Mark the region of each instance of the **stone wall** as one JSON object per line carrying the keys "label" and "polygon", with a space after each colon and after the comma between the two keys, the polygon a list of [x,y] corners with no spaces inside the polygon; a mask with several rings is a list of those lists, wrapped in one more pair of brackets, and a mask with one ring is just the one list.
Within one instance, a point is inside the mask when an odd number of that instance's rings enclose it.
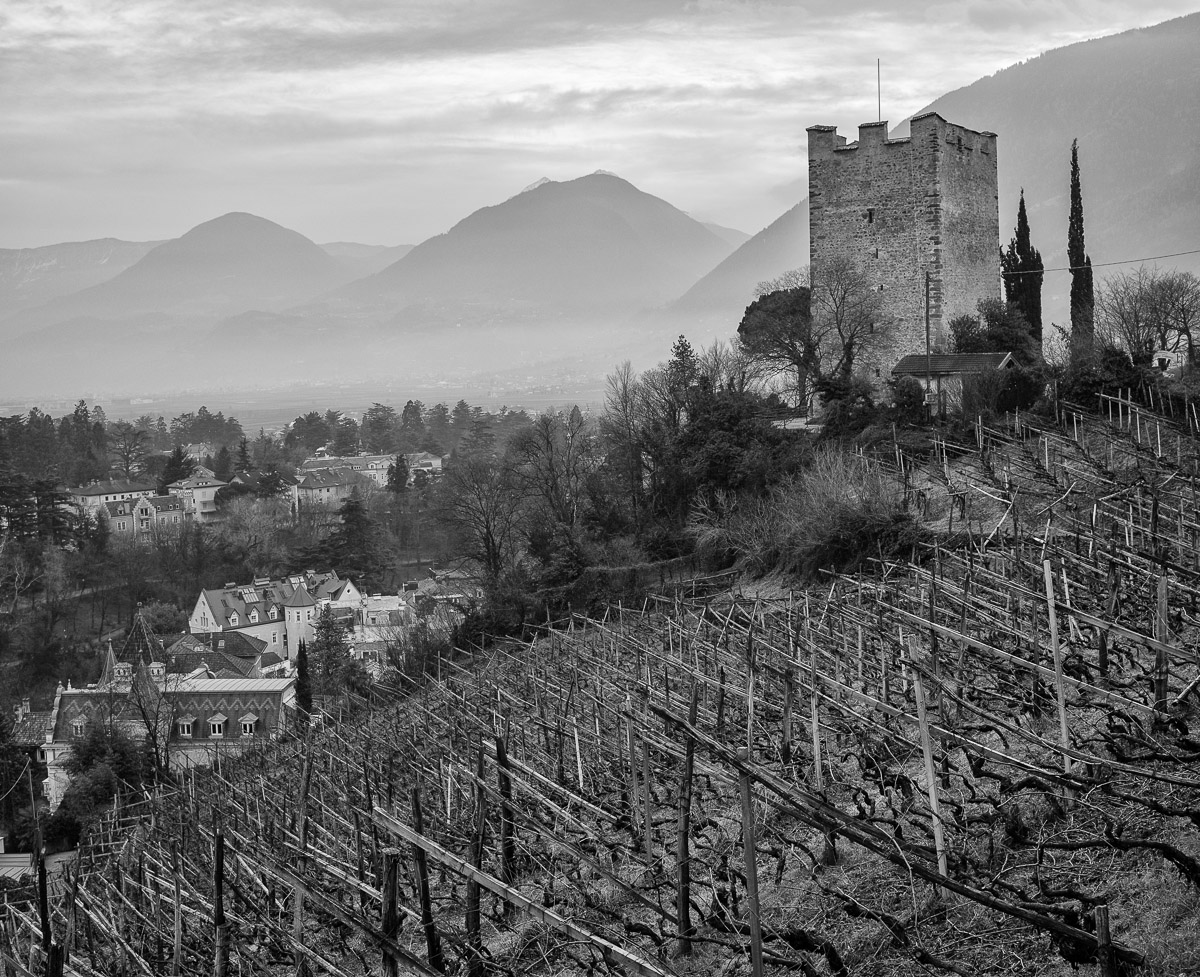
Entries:
{"label": "stone wall", "polygon": [[956,315],[974,311],[978,300],[1000,296],[996,137],[949,123],[933,112],[912,120],[910,138],[888,140],[886,121],[861,125],[857,142],[849,143],[830,126],[809,128],[810,264],[815,278],[823,265],[838,258],[855,264],[880,295],[878,337],[859,359],[858,369],[868,377],[886,379],[891,368],[904,354],[925,352],[926,272],[930,273],[929,302],[931,338],[935,349],[946,348],[949,322]]}

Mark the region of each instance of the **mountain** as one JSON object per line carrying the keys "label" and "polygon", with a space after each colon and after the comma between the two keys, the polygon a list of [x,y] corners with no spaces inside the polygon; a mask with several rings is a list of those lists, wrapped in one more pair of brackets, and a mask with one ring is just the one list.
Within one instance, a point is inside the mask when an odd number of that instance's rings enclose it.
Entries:
{"label": "mountain", "polygon": [[[968,127],[998,132],[1001,238],[1006,245],[1014,230],[1019,192],[1024,187],[1033,240],[1048,268],[1065,266],[1071,141],[1078,137],[1087,249],[1094,265],[1197,249],[1196,227],[1200,225],[1200,156],[1196,152],[1200,118],[1200,58],[1200,13],[1054,50],[938,98],[923,109]],[[1069,275],[1049,273],[1045,280],[1046,320],[1068,322]],[[1200,272],[1200,255],[1168,258],[1161,264]],[[1097,283],[1109,272],[1096,268]]]}
{"label": "mountain", "polygon": [[760,282],[777,277],[785,272],[809,264],[808,206],[806,198],[748,240],[683,294],[671,307],[676,311],[730,320],[735,328],[744,309],[753,299],[755,286]]}
{"label": "mountain", "polygon": [[135,263],[162,242],[131,242],[110,238],[89,241],[65,243],[34,248],[0,249],[0,319],[15,312],[41,304],[111,279]]}
{"label": "mountain", "polygon": [[376,273],[398,260],[412,250],[413,246],[408,244],[393,246],[369,245],[350,242],[332,242],[318,245],[322,250],[344,266],[353,278],[365,277]]}
{"label": "mountain", "polygon": [[731,246],[736,248],[750,239],[752,235],[737,229],[731,228],[715,223],[702,220],[701,224],[706,228],[726,242]]}
{"label": "mountain", "polygon": [[475,211],[444,234],[431,238],[379,273],[342,289],[336,297],[340,303],[397,309],[401,321],[421,317],[475,318],[610,315],[658,305],[672,298],[723,259],[732,248],[729,243],[665,201],[641,191],[623,179],[610,174],[597,173],[567,182],[541,181],[502,203]]}
{"label": "mountain", "polygon": [[231,213],[196,226],[180,237],[154,247],[139,260],[109,280],[9,317],[0,326],[10,336],[79,319],[121,322],[153,312],[203,320],[253,309],[283,309],[327,290],[348,279],[349,273],[334,259],[306,237],[263,218],[243,213]]}
{"label": "mountain", "polygon": [[[1087,249],[1095,264],[1196,250],[1195,228],[1200,225],[1200,161],[1193,134],[1200,130],[1200,58],[1200,13],[1051,51],[938,98],[916,114],[933,110],[954,123],[998,133],[1000,237],[1005,245],[1013,233],[1020,190],[1024,188],[1033,237],[1048,269],[1065,267],[1071,140],[1079,138]],[[808,263],[807,205],[802,202],[746,243],[684,293],[672,307],[678,311],[730,317],[749,303],[755,283]],[[1043,285],[1046,321],[1068,322],[1069,274],[1049,272]],[[1160,264],[1200,273],[1200,254],[1166,258]],[[893,137],[907,135],[907,119],[892,132]],[[1110,272],[1097,267],[1097,282]]]}

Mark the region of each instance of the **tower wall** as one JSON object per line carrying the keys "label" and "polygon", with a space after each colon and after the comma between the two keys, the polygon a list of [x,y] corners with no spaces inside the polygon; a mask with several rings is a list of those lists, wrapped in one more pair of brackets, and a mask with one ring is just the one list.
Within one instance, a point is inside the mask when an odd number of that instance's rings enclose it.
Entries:
{"label": "tower wall", "polygon": [[934,347],[946,348],[950,319],[974,311],[979,300],[1000,296],[996,136],[955,125],[932,112],[912,120],[910,138],[888,140],[886,121],[861,125],[857,142],[849,143],[830,126],[809,128],[810,264],[815,277],[834,258],[854,263],[880,293],[880,322],[885,334],[858,360],[858,367],[869,375],[885,377],[902,355],[925,352],[925,274],[930,273],[930,327]]}

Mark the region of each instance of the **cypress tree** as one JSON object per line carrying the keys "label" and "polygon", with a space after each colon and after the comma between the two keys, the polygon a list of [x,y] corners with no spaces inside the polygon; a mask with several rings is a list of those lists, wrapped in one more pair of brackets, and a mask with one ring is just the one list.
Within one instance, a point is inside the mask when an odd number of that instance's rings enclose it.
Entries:
{"label": "cypress tree", "polygon": [[296,688],[296,700],[297,708],[302,725],[307,725],[312,708],[312,687],[309,673],[307,649],[305,642],[302,638],[297,649],[296,666],[297,675]]}
{"label": "cypress tree", "polygon": [[1071,273],[1070,307],[1071,313],[1071,358],[1073,366],[1083,366],[1091,362],[1094,350],[1094,297],[1091,258],[1086,254],[1084,238],[1084,217],[1079,172],[1077,139],[1072,142],[1071,161],[1070,210],[1068,234],[1068,262]]}
{"label": "cypress tree", "polygon": [[1031,334],[1040,347],[1042,339],[1041,293],[1044,275],[1044,265],[1039,251],[1032,247],[1025,202],[1022,188],[1019,204],[1015,234],[1007,249],[1001,252],[1001,258],[1006,302],[1013,304],[1021,311],[1029,325]]}

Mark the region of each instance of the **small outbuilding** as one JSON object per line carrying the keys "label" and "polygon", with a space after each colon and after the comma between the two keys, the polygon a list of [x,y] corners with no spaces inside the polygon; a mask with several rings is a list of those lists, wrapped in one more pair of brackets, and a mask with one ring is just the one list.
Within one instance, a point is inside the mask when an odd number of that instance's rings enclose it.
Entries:
{"label": "small outbuilding", "polygon": [[988,353],[924,354],[912,354],[904,356],[891,371],[894,381],[908,376],[917,381],[925,392],[926,402],[939,413],[944,412],[948,405],[960,401],[964,377],[996,370],[1012,369],[1016,365],[1012,352],[992,352]]}

